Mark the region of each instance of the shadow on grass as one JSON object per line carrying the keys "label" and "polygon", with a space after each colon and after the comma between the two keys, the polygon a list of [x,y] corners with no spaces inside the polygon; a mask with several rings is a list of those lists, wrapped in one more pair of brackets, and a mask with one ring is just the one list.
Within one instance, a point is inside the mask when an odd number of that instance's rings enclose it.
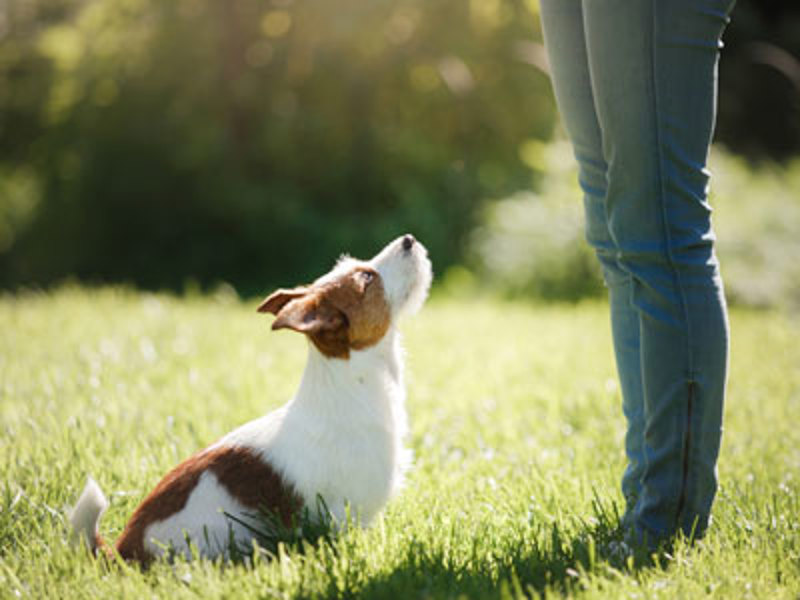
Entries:
{"label": "shadow on grass", "polygon": [[[640,569],[660,566],[650,556],[615,554],[608,549],[620,541],[619,514],[616,505],[606,506],[595,496],[592,522],[580,521],[567,532],[554,523],[544,536],[541,531],[531,536],[521,534],[508,540],[502,547],[488,551],[478,538],[470,554],[455,556],[442,545],[413,540],[391,569],[364,580],[354,564],[344,568],[352,573],[344,574],[331,563],[323,589],[312,594],[316,598],[373,598],[377,599],[442,598],[515,598],[540,596],[546,589],[566,595],[579,591],[585,583],[588,574],[631,574]],[[304,554],[308,548],[326,545],[338,554],[336,538],[330,519],[321,522],[306,515],[299,521],[285,526],[277,515],[262,512],[258,517],[259,527],[252,532],[258,536],[262,560],[282,560],[282,554]],[[252,554],[245,549],[237,553],[232,546],[231,555],[234,564],[251,564]],[[322,503],[314,514],[328,514]],[[351,585],[341,581],[352,575]]]}
{"label": "shadow on grass", "polygon": [[431,549],[420,543],[411,544],[399,564],[390,573],[372,578],[357,596],[368,598],[414,598],[419,597],[454,598],[464,595],[471,598],[502,598],[539,596],[546,588],[566,594],[580,588],[582,577],[602,564],[623,571],[632,568],[625,559],[606,556],[604,550],[617,537],[619,519],[601,511],[597,522],[580,524],[576,530],[566,535],[556,524],[551,527],[546,543],[517,538],[498,555],[475,556],[459,565],[442,552]]}
{"label": "shadow on grass", "polygon": [[[391,571],[373,577],[350,596],[360,598],[391,599],[404,598],[504,598],[537,597],[547,589],[566,595],[579,591],[586,581],[586,573],[609,574],[613,570],[621,574],[659,566],[650,556],[615,555],[607,549],[620,539],[618,511],[613,505],[610,510],[595,502],[595,518],[591,523],[582,522],[567,535],[556,525],[552,526],[547,537],[538,535],[536,539],[549,538],[543,543],[521,537],[515,539],[497,553],[487,555],[476,550],[472,557],[455,559],[444,550],[419,542],[410,543],[402,558]],[[348,591],[331,590],[324,597],[348,597]]]}

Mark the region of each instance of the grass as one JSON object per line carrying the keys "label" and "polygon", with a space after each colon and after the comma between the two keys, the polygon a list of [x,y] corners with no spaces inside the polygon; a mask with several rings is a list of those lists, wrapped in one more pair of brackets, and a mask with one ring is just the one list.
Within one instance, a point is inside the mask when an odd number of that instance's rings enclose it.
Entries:
{"label": "grass", "polygon": [[269,332],[269,320],[229,295],[179,298],[114,289],[94,290],[66,287],[51,294],[25,294],[0,298],[0,598],[334,598],[506,598],[529,596],[595,598],[800,598],[800,441],[800,323],[795,316],[774,312],[734,311],[731,373],[720,474],[722,484],[709,537],[692,549],[681,543],[655,566],[635,570],[604,558],[601,548],[616,523],[624,430],[604,304],[544,305],[436,298],[406,326],[409,400],[415,465],[406,488],[370,530],[355,530],[301,550],[280,547],[278,560],[229,565],[206,561],[159,563],[144,573],[126,566],[112,568],[68,547],[63,514],[92,473],[113,501],[100,527],[106,539],[114,539],[137,502],[170,466],[235,426],[287,400],[299,381],[306,343],[296,334]]}

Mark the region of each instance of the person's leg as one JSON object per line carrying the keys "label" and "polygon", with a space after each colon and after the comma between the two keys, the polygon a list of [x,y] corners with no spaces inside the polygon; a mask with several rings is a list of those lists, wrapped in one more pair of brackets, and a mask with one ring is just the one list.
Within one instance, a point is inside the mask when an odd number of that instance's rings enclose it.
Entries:
{"label": "person's leg", "polygon": [[634,539],[655,543],[680,530],[687,534],[703,535],[717,487],[716,472],[727,364],[728,330],[725,302],[713,242],[707,194],[708,176],[706,161],[715,118],[718,46],[733,0],[587,0],[583,4],[589,72],[609,172],[605,206],[610,236],[617,250],[617,264],[631,276],[630,301],[638,314],[645,425],[642,486],[634,517]]}
{"label": "person's leg", "polygon": [[550,61],[551,75],[559,108],[580,169],[579,180],[584,193],[587,241],[594,248],[602,267],[609,294],[614,347],[623,400],[623,411],[628,423],[625,445],[628,465],[622,480],[622,491],[627,505],[622,523],[630,522],[639,495],[644,465],[643,446],[644,419],[639,336],[639,316],[630,301],[632,284],[630,275],[617,265],[617,249],[609,233],[606,218],[607,165],[603,153],[602,135],[595,108],[584,35],[582,2],[578,0],[542,0],[540,4],[545,43]]}

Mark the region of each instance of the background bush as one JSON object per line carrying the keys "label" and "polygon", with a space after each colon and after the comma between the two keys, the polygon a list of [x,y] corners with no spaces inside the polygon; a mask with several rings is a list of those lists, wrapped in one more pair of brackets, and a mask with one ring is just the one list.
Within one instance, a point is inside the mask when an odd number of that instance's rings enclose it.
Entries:
{"label": "background bush", "polygon": [[[0,3],[0,287],[45,286],[71,276],[86,282],[127,282],[146,288],[208,287],[225,280],[246,296],[315,277],[342,251],[368,256],[395,235],[411,230],[429,245],[438,273],[464,263],[512,293],[574,298],[599,291],[595,265],[580,239],[579,194],[567,171],[574,162],[560,142],[552,151],[560,158],[545,160],[557,121],[539,30],[537,0],[341,0],[11,0]],[[749,160],[788,163],[800,150],[800,6],[795,0],[740,1],[727,34],[721,69],[720,139]],[[769,167],[756,172],[752,190],[766,193]],[[750,230],[774,217],[760,215],[731,228]],[[732,167],[741,186],[746,167]]]}
{"label": "background bush", "polygon": [[[569,144],[563,141],[543,147],[542,158],[545,174],[539,193],[523,192],[490,203],[485,209],[484,224],[476,230],[471,240],[471,266],[477,276],[470,279],[501,290],[510,295],[531,295],[543,298],[576,299],[602,293],[603,286],[601,273],[591,250],[584,240],[584,222],[576,169]],[[757,307],[780,306],[797,309],[800,305],[800,159],[781,167],[773,164],[755,168],[722,147],[714,147],[709,165],[713,174],[710,200],[714,210],[712,218],[718,240],[716,248],[720,260],[728,298],[733,303]]]}
{"label": "background bush", "polygon": [[735,7],[732,21],[725,34],[720,69],[720,84],[717,138],[733,152],[758,161],[770,160],[789,161],[800,152],[800,3],[795,0],[738,0]]}
{"label": "background bush", "polygon": [[512,296],[525,295],[549,299],[578,299],[588,295],[597,295],[603,291],[602,277],[593,252],[585,241],[582,196],[577,177],[577,168],[569,142],[563,141],[529,150],[544,174],[538,192],[523,191],[490,203],[484,209],[482,225],[476,228],[470,239],[470,263],[479,275],[483,285],[499,289]]}
{"label": "background bush", "polygon": [[2,284],[48,282],[70,273],[89,280],[127,279],[146,287],[177,286],[188,273],[203,284],[223,279],[246,291],[276,282],[287,283],[319,274],[339,252],[372,253],[390,237],[411,230],[426,240],[438,265],[457,261],[480,199],[517,189],[530,181],[530,170],[519,157],[518,147],[529,138],[548,139],[554,122],[554,108],[545,74],[530,64],[540,57],[535,3],[403,0],[403,2],[212,0],[55,0],[12,4],[11,46],[4,47],[4,137],[17,139],[0,156],[13,173],[6,201]]}
{"label": "background bush", "polygon": [[717,248],[720,258],[728,298],[735,303],[759,307],[778,306],[800,309],[800,160],[796,159],[785,166],[763,165],[757,168],[749,167],[743,159],[719,149],[712,154],[711,168],[714,175],[711,203],[716,208],[713,217],[718,239]]}

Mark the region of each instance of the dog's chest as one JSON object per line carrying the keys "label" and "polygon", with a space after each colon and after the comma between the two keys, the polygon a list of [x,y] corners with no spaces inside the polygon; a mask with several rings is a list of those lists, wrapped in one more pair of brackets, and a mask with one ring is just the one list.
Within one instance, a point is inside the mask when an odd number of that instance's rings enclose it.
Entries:
{"label": "dog's chest", "polygon": [[337,518],[344,519],[347,503],[364,523],[369,522],[385,503],[399,483],[402,448],[401,432],[395,421],[397,409],[386,415],[362,415],[357,419],[340,414],[338,419],[308,414],[287,415],[287,420],[266,454],[271,462],[275,463],[308,505],[314,508],[319,494]]}

